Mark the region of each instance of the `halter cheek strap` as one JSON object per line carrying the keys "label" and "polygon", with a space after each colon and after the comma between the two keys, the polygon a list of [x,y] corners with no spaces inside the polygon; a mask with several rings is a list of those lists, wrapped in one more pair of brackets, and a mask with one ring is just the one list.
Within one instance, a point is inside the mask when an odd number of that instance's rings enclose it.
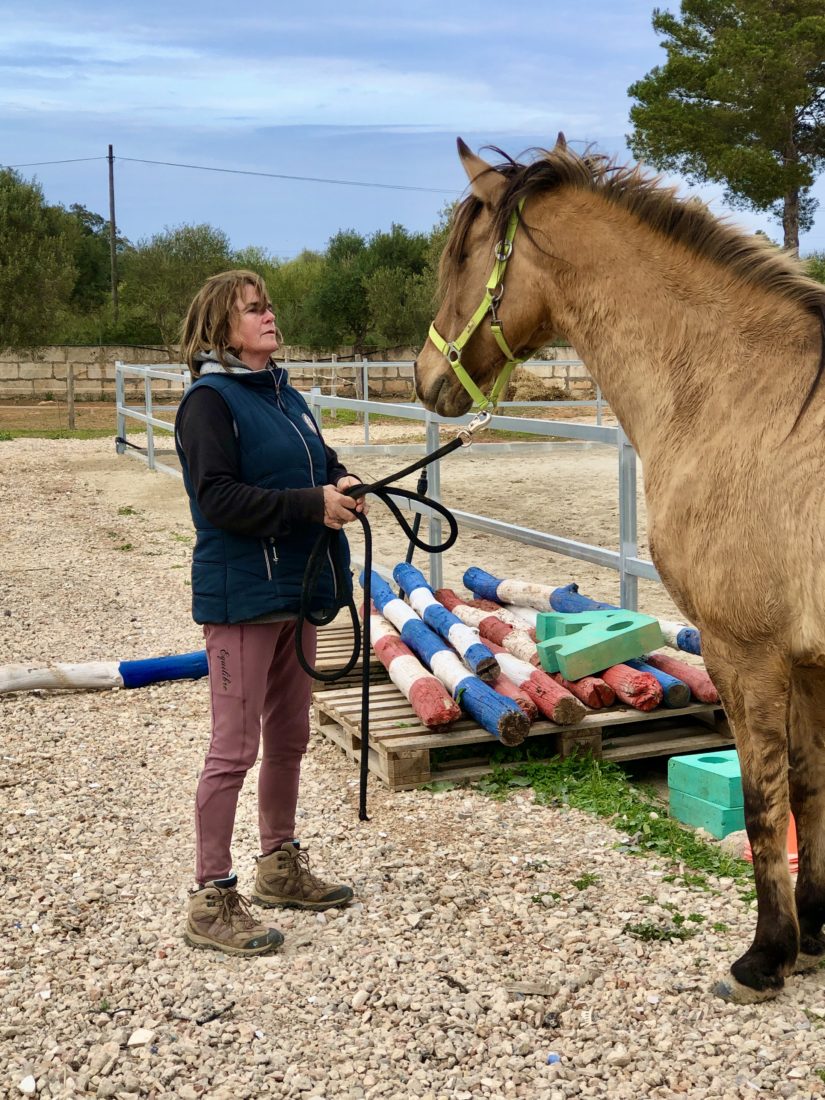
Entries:
{"label": "halter cheek strap", "polygon": [[[495,248],[495,263],[491,274],[487,281],[482,301],[461,333],[452,341],[445,340],[437,330],[434,323],[429,328],[429,339],[447,360],[464,388],[470,395],[476,408],[481,412],[496,406],[506,386],[513,369],[525,360],[514,355],[504,336],[502,322],[497,313],[504,289],[504,280],[508,262],[511,256],[520,213],[524,204],[523,199],[510,217],[504,238]],[[489,396],[485,396],[470,376],[461,361],[462,352],[471,337],[489,312],[491,316],[490,325],[492,334],[498,346],[506,357],[506,361],[495,381]]]}

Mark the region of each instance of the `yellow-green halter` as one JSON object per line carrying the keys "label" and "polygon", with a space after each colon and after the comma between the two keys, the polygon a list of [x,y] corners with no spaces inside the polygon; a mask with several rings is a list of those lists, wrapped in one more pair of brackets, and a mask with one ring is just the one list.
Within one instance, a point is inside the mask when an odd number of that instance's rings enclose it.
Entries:
{"label": "yellow-green halter", "polygon": [[[429,339],[445,357],[465,389],[473,400],[475,408],[482,412],[496,406],[514,368],[524,362],[524,358],[515,357],[503,334],[503,324],[497,314],[497,309],[504,290],[504,279],[508,262],[513,250],[513,243],[524,199],[510,217],[504,239],[497,244],[494,252],[495,264],[486,284],[484,297],[465,328],[453,341],[447,341],[438,332],[433,322],[429,328]],[[489,396],[485,396],[462,365],[461,355],[468,341],[488,313],[491,314],[491,331],[496,342],[506,357],[506,361],[493,386]]]}

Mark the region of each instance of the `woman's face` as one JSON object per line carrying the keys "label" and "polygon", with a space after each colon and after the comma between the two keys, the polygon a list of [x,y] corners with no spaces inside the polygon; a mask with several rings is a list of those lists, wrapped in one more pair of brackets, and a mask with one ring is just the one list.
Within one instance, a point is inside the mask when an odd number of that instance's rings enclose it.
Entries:
{"label": "woman's face", "polygon": [[240,350],[240,360],[254,369],[262,369],[279,346],[278,333],[271,303],[267,299],[262,299],[254,286],[246,283],[237,299],[236,310],[230,329],[230,345]]}

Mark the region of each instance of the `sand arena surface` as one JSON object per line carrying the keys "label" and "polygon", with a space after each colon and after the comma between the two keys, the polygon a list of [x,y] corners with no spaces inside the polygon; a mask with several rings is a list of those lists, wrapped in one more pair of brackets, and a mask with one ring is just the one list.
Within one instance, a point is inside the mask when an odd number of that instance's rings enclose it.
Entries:
{"label": "sand arena surface", "polygon": [[[707,892],[667,880],[668,862],[617,852],[618,830],[577,811],[536,805],[529,790],[497,804],[474,789],[391,794],[370,781],[371,822],[357,822],[357,776],[338,748],[313,737],[304,772],[298,831],[322,874],[353,884],[357,903],[343,912],[271,914],[287,938],[281,954],[251,962],[190,950],[179,940],[192,859],[192,798],[210,729],[207,684],[167,683],[132,692],[30,693],[0,697],[4,951],[0,969],[0,1095],[16,1096],[31,1075],[39,1096],[160,1097],[400,1098],[727,1097],[824,1095],[825,973],[789,979],[785,994],[772,1004],[736,1009],[711,998],[707,986],[749,942],[755,916],[731,881],[713,880]],[[0,584],[0,638],[5,661],[130,659],[199,649],[203,638],[189,616],[191,528],[181,483],[114,454],[111,442],[22,440],[0,444],[3,562]],[[458,508],[613,547],[617,544],[616,458],[608,449],[499,454],[479,447],[444,461],[443,499]],[[466,565],[556,585],[575,579],[588,595],[616,599],[617,575],[527,548],[467,533],[445,559],[445,580],[459,589]],[[241,795],[234,851],[242,889],[249,891],[257,845],[253,775]],[[668,919],[671,908],[701,918],[687,943],[641,942],[622,931],[627,923]],[[404,555],[404,540],[375,507],[377,556],[389,565]],[[399,467],[395,456],[346,462],[366,480]],[[661,588],[640,583],[641,609],[676,616]],[[573,885],[586,871],[597,878],[583,890]]]}

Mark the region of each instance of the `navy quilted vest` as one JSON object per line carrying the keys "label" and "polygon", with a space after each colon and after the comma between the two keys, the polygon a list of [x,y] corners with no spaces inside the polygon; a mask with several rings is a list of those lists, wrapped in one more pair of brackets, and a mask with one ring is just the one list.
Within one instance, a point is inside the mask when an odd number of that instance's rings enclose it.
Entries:
{"label": "navy quilted vest", "polygon": [[[197,623],[237,623],[275,612],[298,612],[306,560],[323,526],[309,523],[288,536],[259,538],[235,534],[212,525],[197,506],[185,456],[176,441],[196,535],[192,566],[193,617]],[[305,400],[289,383],[283,368],[233,374],[208,374],[195,381],[182,400],[181,407],[197,387],[210,386],[223,396],[235,421],[240,463],[240,481],[269,489],[306,488],[327,483],[327,457]],[[337,592],[330,562],[321,574],[311,609],[342,607],[351,591]],[[343,532],[335,532],[330,551],[339,556],[349,579],[349,547]]]}

